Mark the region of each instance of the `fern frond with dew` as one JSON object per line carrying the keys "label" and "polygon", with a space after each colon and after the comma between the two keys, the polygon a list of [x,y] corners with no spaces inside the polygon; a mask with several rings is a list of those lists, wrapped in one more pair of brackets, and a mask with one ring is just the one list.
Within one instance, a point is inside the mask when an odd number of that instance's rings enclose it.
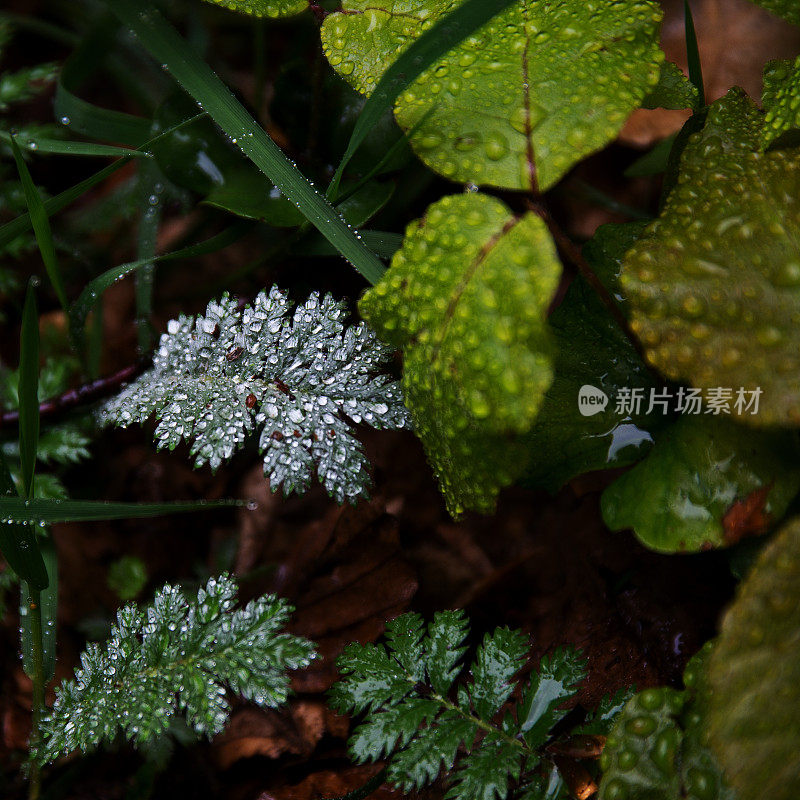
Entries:
{"label": "fern frond with dew", "polygon": [[43,739],[34,757],[44,764],[74,750],[90,751],[100,744],[111,742],[120,734],[139,747],[155,741],[166,733],[173,717],[181,712],[196,734],[210,736],[222,730],[229,714],[228,690],[264,707],[278,707],[286,701],[289,690],[289,671],[307,666],[315,656],[312,643],[283,631],[292,608],[283,600],[267,594],[236,609],[237,584],[230,576],[224,575],[212,579],[189,600],[178,587],[164,586],[147,609],[128,604],[118,612],[117,621],[105,646],[90,644],[81,656],[81,668],[56,690],[56,700],[43,725]]}
{"label": "fern frond with dew", "polygon": [[[554,727],[568,714],[563,704],[574,697],[585,674],[585,662],[575,650],[561,648],[542,660],[539,668],[523,686],[514,678],[527,661],[528,641],[520,632],[501,627],[485,636],[467,673],[459,662],[467,650],[468,623],[462,611],[446,611],[436,614],[427,627],[419,615],[408,613],[387,624],[386,646],[350,644],[337,662],[343,677],[330,691],[331,704],[340,712],[363,715],[363,721],[355,728],[349,743],[350,753],[358,763],[387,759],[387,780],[405,792],[422,788],[444,773],[448,789],[446,797],[455,800],[491,800],[512,794],[531,800],[566,796],[566,790],[545,747],[552,739]],[[519,687],[521,700],[508,704]]]}
{"label": "fern frond with dew", "polygon": [[368,464],[361,444],[353,434],[351,423],[364,423],[378,429],[409,427],[409,419],[398,382],[380,371],[392,354],[363,322],[345,329],[342,321],[349,315],[345,305],[328,295],[321,299],[315,292],[290,315],[291,304],[285,293],[275,287],[259,294],[252,305],[240,310],[237,301],[227,295],[208,305],[205,315],[195,318],[183,316],[171,322],[155,354],[152,368],[100,409],[99,421],[123,426],[144,421],[154,412],[159,422],[155,435],[159,446],[173,448],[183,439],[190,441],[196,467],[208,463],[213,470],[235,453],[249,434],[259,428],[264,470],[273,490],[282,485],[285,494],[307,490],[315,474],[338,503],[365,495],[369,485]]}

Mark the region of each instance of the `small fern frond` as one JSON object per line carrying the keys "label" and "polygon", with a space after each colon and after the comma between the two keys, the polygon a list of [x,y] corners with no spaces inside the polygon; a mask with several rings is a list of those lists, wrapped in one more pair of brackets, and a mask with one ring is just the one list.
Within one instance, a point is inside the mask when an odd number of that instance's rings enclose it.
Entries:
{"label": "small fern frond", "polygon": [[352,431],[352,423],[363,423],[379,429],[408,427],[409,421],[398,382],[379,372],[392,354],[363,323],[344,329],[347,307],[329,295],[321,299],[314,293],[290,315],[291,304],[286,295],[275,287],[259,294],[253,304],[240,310],[236,300],[227,295],[208,305],[205,315],[194,318],[182,316],[170,323],[153,359],[153,367],[99,410],[99,422],[123,426],[143,422],[154,413],[159,421],[155,434],[159,447],[175,448],[182,440],[190,441],[196,467],[208,463],[214,470],[240,447],[248,434],[259,428],[264,469],[273,490],[282,485],[285,494],[307,490],[315,474],[338,503],[367,494],[369,480],[364,449]]}
{"label": "small fern frond", "polygon": [[[483,638],[469,673],[454,692],[453,686],[463,669],[459,664],[470,629],[462,611],[439,612],[426,629],[419,614],[406,614],[387,624],[386,646],[350,644],[337,662],[343,677],[330,691],[331,704],[341,712],[364,714],[364,720],[355,728],[349,743],[351,755],[359,763],[388,758],[388,779],[406,793],[433,782],[443,770],[448,784],[446,797],[455,800],[491,800],[505,797],[524,774],[528,782],[518,790],[530,800],[552,796],[540,776],[556,772],[544,748],[552,735],[552,729],[567,713],[562,705],[574,696],[585,675],[584,662],[574,650],[560,649],[541,661],[540,668],[522,688],[522,700],[504,712],[517,687],[516,675],[525,664],[529,642],[520,632],[501,628]],[[558,788],[558,777],[548,782]]]}
{"label": "small fern frond", "polygon": [[292,608],[283,600],[267,594],[235,610],[237,584],[228,575],[210,579],[193,600],[187,599],[178,587],[165,585],[148,608],[142,609],[132,604],[121,609],[105,648],[91,643],[81,656],[81,668],[56,690],[56,701],[44,724],[44,738],[35,757],[44,764],[74,750],[88,751],[105,742],[110,742],[120,733],[138,746],[154,740],[166,733],[172,717],[181,712],[197,734],[210,736],[222,730],[229,713],[226,689],[240,695],[263,707],[277,707],[285,702],[289,691],[288,671],[306,666],[315,656],[313,645],[305,639],[282,632]]}

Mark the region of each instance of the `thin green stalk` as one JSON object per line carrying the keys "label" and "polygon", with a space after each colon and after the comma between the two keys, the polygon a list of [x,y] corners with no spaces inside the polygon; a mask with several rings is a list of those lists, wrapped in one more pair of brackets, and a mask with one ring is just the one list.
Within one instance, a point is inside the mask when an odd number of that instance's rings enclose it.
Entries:
{"label": "thin green stalk", "polygon": [[[30,589],[29,601],[27,611],[30,622],[32,649],[33,671],[31,677],[33,686],[32,697],[32,726],[30,746],[32,750],[36,749],[40,739],[42,717],[45,707],[44,651],[43,646],[43,635],[41,609],[41,594],[39,590]],[[29,789],[28,796],[29,800],[38,800],[41,789],[41,769],[37,760],[33,759],[31,763]]]}
{"label": "thin green stalk", "polygon": [[536,751],[530,747],[524,740],[513,737],[505,733],[500,729],[471,714],[466,712],[461,708],[444,697],[436,693],[432,693],[431,697],[438,702],[445,708],[450,711],[456,713],[463,718],[468,720],[474,724],[480,729],[487,733],[491,733],[511,745],[515,746],[532,755],[538,755]]}

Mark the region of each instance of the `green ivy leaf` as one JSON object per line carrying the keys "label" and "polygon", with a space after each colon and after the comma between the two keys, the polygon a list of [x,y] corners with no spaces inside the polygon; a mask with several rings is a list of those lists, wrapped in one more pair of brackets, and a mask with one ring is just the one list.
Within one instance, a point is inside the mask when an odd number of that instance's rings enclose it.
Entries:
{"label": "green ivy leaf", "polygon": [[694,552],[735,543],[742,534],[739,530],[726,530],[722,519],[732,505],[763,489],[768,492],[763,509],[769,519],[779,520],[800,487],[797,440],[785,432],[759,431],[745,428],[724,417],[684,416],[659,439],[647,458],[608,487],[602,496],[602,511],[605,522],[613,530],[632,528],[640,540],[651,549],[664,552]]}
{"label": "green ivy leaf", "polygon": [[410,224],[402,246],[382,280],[363,296],[358,308],[383,339],[404,349],[404,393],[413,423],[437,475],[450,512],[456,516],[466,509],[491,512],[499,489],[512,483],[524,467],[525,452],[519,436],[530,428],[552,379],[551,346],[544,315],[558,282],[560,266],[545,223],[531,213],[517,218],[497,199],[471,193],[443,198],[428,209],[425,217]]}
{"label": "green ivy leaf", "polygon": [[658,83],[651,89],[642,102],[643,107],[649,109],[663,108],[668,109],[693,109],[697,107],[699,100],[698,90],[680,68],[674,62],[662,61]]}
{"label": "green ivy leaf", "polygon": [[[562,302],[549,318],[550,328],[556,342],[555,377],[533,426],[525,439],[531,460],[523,479],[525,485],[542,487],[553,493],[571,478],[592,470],[625,466],[641,458],[652,445],[653,434],[671,420],[668,416],[642,413],[622,415],[616,413],[613,399],[622,387],[641,388],[647,393],[655,385],[654,380],[629,341],[587,282],[577,276]],[[644,223],[602,226],[584,250],[585,257],[608,290],[619,300],[618,274],[622,258],[644,229]],[[604,410],[590,416],[582,416],[578,404],[579,391],[583,385],[591,385],[603,391],[611,400]]]}
{"label": "green ivy leaf", "polygon": [[755,567],[740,586],[736,600],[724,616],[718,641],[710,660],[709,726],[712,744],[728,778],[742,800],[794,800],[800,781],[800,714],[800,636],[800,521],[792,520],[761,553]]}
{"label": "green ivy leaf", "polygon": [[210,0],[208,1],[228,9],[258,17],[281,18],[296,15],[309,8],[309,0]]}
{"label": "green ivy leaf", "polygon": [[759,414],[739,408],[741,420],[753,425],[800,424],[800,365],[797,321],[800,316],[800,258],[795,244],[800,236],[800,159],[795,151],[760,152],[762,114],[741,90],[735,89],[711,106],[704,129],[691,137],[682,157],[680,175],[659,219],[654,222],[626,256],[620,281],[633,309],[632,326],[644,344],[650,361],[671,379],[683,379],[708,392],[716,387],[762,391]]}
{"label": "green ivy leaf", "polygon": [[773,146],[783,147],[800,145],[800,56],[794,62],[787,60],[770,61],[764,68],[762,103],[766,112],[763,134],[763,144],[765,148]]}
{"label": "green ivy leaf", "polygon": [[[549,189],[575,163],[613,140],[630,114],[657,81],[663,54],[656,42],[661,14],[657,4],[644,0],[546,3],[519,0],[425,71],[399,98],[394,108],[399,124],[407,131],[424,119],[411,139],[412,148],[428,166],[451,180],[519,189]],[[382,73],[408,45],[443,15],[459,5],[459,0],[402,1],[378,0],[345,0],[342,12],[329,15],[322,27],[323,48],[332,66],[360,92],[370,95]]]}
{"label": "green ivy leaf", "polygon": [[800,7],[795,0],[753,0],[756,4],[781,17],[792,23],[800,25]]}

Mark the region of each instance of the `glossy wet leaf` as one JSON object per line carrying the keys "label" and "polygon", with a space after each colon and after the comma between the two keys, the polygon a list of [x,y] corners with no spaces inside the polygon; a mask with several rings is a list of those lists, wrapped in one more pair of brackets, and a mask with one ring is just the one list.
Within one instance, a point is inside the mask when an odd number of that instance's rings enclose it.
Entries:
{"label": "glossy wet leaf", "polygon": [[642,107],[650,109],[660,108],[671,109],[691,109],[697,106],[699,99],[698,91],[680,68],[674,62],[664,61],[661,65],[658,83],[651,89],[642,102]]}
{"label": "glossy wet leaf", "polygon": [[207,0],[210,2],[228,9],[258,17],[279,18],[293,16],[307,10],[309,6],[308,0]]}
{"label": "glossy wet leaf", "polygon": [[[625,121],[657,81],[663,53],[656,44],[660,12],[656,4],[647,1],[543,3],[519,0],[431,66],[399,97],[394,108],[399,123],[406,131],[429,114],[411,140],[412,148],[429,167],[452,180],[516,189],[549,188],[577,161],[613,140]],[[388,0],[346,0],[342,12],[329,15],[322,28],[323,45],[331,65],[360,92],[370,95],[383,72],[409,45],[444,14],[459,5],[458,0],[395,3]]]}
{"label": "glossy wet leaf", "polygon": [[[632,528],[640,540],[651,549],[664,552],[690,552],[733,544],[743,536],[765,533],[770,523],[778,523],[800,486],[800,452],[794,433],[752,430],[721,416],[686,415],[660,436],[647,458],[607,488],[601,498],[604,521],[613,530]],[[761,505],[750,517],[737,525],[731,515],[725,516],[736,503],[746,502],[750,496]]]}
{"label": "glossy wet leaf", "polygon": [[[646,401],[635,413],[617,411],[616,399],[622,388],[641,389],[647,397],[656,384],[631,344],[599,299],[596,292],[580,277],[576,277],[558,308],[550,315],[549,324],[556,346],[553,383],[546,393],[540,411],[525,441],[529,452],[529,464],[523,477],[525,485],[542,487],[554,492],[573,477],[592,470],[624,466],[641,458],[652,447],[653,434],[670,422],[670,417],[658,411],[649,415]],[[624,225],[609,225],[601,227],[583,253],[608,290],[619,299],[618,274],[622,256],[634,243],[644,228],[642,222]],[[603,409],[584,417],[578,403],[582,386],[593,386],[605,393],[609,402]]]}
{"label": "glossy wet leaf", "polygon": [[795,61],[785,60],[769,62],[765,67],[762,103],[766,112],[763,134],[764,147],[783,147],[800,145],[800,55]]}
{"label": "glossy wet leaf", "polygon": [[790,22],[800,25],[800,7],[795,0],[752,0],[758,5],[777,15],[782,17]]}
{"label": "glossy wet leaf", "polygon": [[641,340],[652,363],[669,378],[684,380],[702,389],[707,397],[713,389],[761,391],[759,410],[743,406],[731,409],[742,422],[758,426],[800,423],[800,369],[798,327],[800,316],[800,264],[796,244],[800,231],[800,157],[793,151],[760,152],[761,113],[740,90],[734,90],[711,106],[704,129],[691,137],[681,159],[680,176],[661,214],[626,256],[621,277],[623,290],[632,306],[632,326]]}
{"label": "glossy wet leaf", "polygon": [[750,574],[740,585],[736,599],[723,617],[719,637],[710,662],[710,703],[709,719],[711,743],[740,800],[793,800],[800,785],[800,715],[796,712],[800,704],[800,522],[793,520],[763,550]]}
{"label": "glossy wet leaf", "polygon": [[368,463],[361,444],[354,435],[352,425],[362,423],[378,429],[407,427],[408,417],[397,382],[381,371],[391,354],[364,323],[346,328],[347,306],[328,295],[321,299],[316,293],[294,309],[286,295],[275,287],[258,295],[253,304],[240,309],[236,300],[226,295],[218,302],[210,302],[204,315],[173,319],[161,338],[151,368],[99,410],[100,422],[124,427],[143,423],[154,413],[159,423],[154,433],[159,446],[173,449],[183,441],[189,442],[196,466],[208,464],[215,470],[241,448],[249,435],[259,434],[259,447],[273,492],[282,487],[285,494],[306,491],[315,478],[340,502],[366,495],[369,485]]}
{"label": "glossy wet leaf", "polygon": [[525,453],[519,436],[529,430],[552,379],[551,342],[544,316],[558,282],[561,269],[545,224],[532,213],[516,218],[502,202],[484,195],[466,194],[446,197],[431,206],[424,217],[408,226],[403,245],[382,281],[363,296],[359,306],[362,314],[386,341],[404,350],[403,388],[416,433],[422,441],[439,481],[449,509],[455,516],[468,509],[491,512],[499,489],[510,484],[523,470]]}

